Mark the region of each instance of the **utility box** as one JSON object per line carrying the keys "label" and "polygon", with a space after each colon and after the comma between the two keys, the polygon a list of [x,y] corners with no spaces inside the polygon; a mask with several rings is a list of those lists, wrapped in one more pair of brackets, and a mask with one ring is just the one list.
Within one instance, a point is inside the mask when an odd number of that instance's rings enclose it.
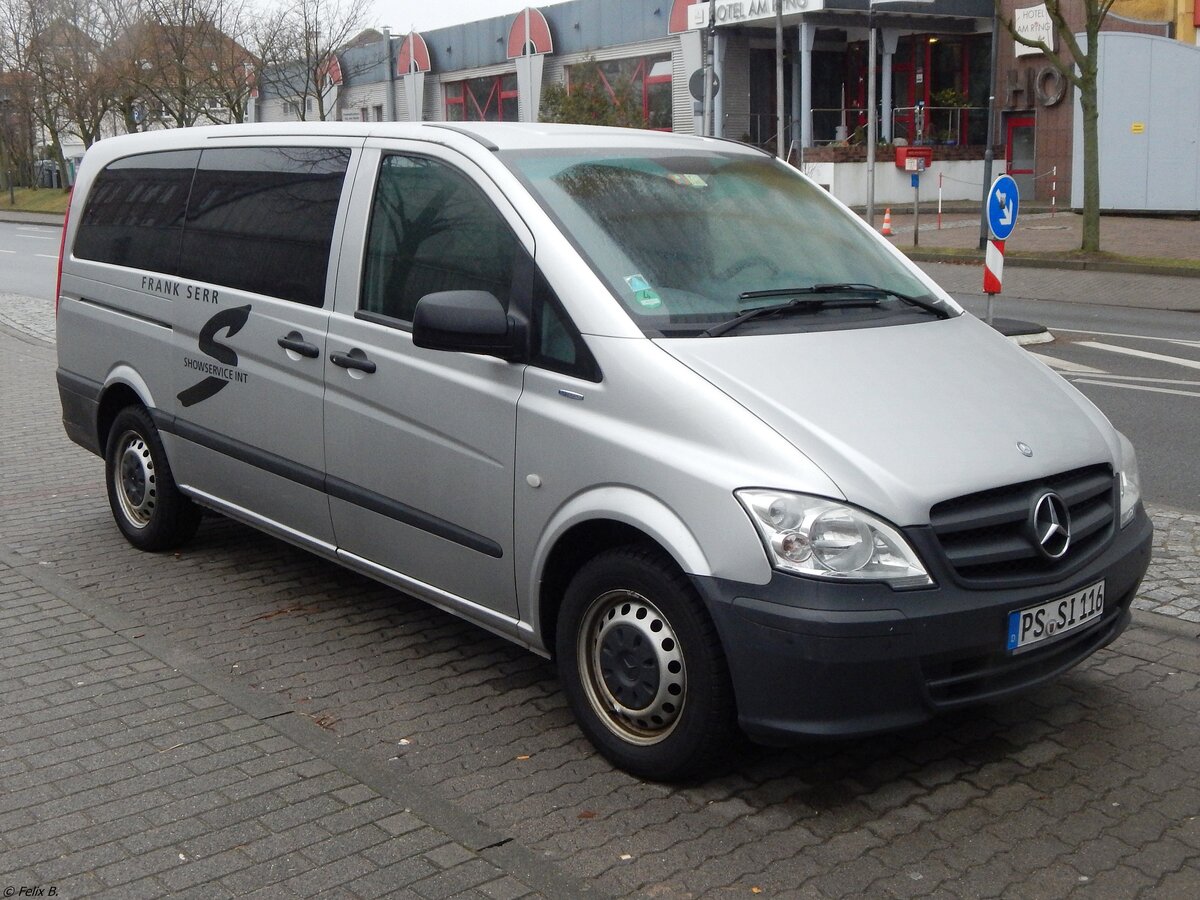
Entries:
{"label": "utility box", "polygon": [[926,146],[897,146],[895,150],[895,163],[898,168],[908,172],[921,172],[930,168],[932,164],[933,148]]}

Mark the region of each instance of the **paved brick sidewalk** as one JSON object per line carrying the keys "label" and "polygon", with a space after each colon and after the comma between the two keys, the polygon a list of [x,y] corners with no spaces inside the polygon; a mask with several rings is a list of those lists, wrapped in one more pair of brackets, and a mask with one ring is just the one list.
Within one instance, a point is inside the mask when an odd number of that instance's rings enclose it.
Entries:
{"label": "paved brick sidewalk", "polygon": [[442,803],[424,818],[413,806],[432,807],[429,797],[414,795],[389,772],[342,759],[338,740],[317,722],[298,716],[152,639],[122,616],[0,546],[0,708],[6,713],[0,739],[0,885],[55,887],[59,897],[245,896],[315,896],[336,888],[349,897],[383,896],[513,898],[532,895],[531,885],[576,893],[584,887],[525,854],[504,849],[508,840]]}
{"label": "paved brick sidewalk", "polygon": [[53,343],[55,339],[55,320],[53,303],[47,300],[28,297],[19,294],[0,292],[0,326],[13,332],[33,337],[45,343]]}

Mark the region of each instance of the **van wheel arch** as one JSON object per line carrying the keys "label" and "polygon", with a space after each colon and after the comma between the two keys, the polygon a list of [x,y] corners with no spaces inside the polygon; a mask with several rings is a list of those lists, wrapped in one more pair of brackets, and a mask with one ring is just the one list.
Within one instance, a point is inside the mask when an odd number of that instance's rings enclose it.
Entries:
{"label": "van wheel arch", "polygon": [[547,558],[541,577],[539,595],[539,630],[543,645],[554,655],[558,617],[566,590],[577,571],[591,559],[613,548],[627,546],[638,546],[654,550],[669,558],[667,551],[649,535],[635,527],[616,520],[598,519],[573,525],[558,540]]}
{"label": "van wheel arch", "polygon": [[100,448],[100,456],[105,453],[113,424],[119,413],[128,407],[148,408],[141,397],[128,383],[114,383],[104,391],[99,403],[96,426],[96,446]]}

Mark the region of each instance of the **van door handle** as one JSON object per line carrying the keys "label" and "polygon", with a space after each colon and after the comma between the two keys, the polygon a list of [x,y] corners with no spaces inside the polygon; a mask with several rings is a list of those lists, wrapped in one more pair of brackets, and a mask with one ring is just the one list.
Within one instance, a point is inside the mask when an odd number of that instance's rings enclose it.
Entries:
{"label": "van door handle", "polygon": [[372,375],[376,370],[376,364],[367,358],[364,352],[356,347],[345,353],[331,353],[329,358],[334,364],[347,369],[357,370]]}
{"label": "van door handle", "polygon": [[320,354],[319,347],[304,340],[300,332],[293,330],[283,337],[279,338],[277,342],[280,347],[297,353],[306,358],[317,358]]}

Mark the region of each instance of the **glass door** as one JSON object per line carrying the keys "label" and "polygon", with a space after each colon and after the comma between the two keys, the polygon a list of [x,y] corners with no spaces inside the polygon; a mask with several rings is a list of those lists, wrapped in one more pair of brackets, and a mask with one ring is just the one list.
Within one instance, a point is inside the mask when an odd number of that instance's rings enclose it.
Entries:
{"label": "glass door", "polygon": [[1035,142],[1035,129],[1036,119],[1032,116],[1015,116],[1008,118],[1006,125],[1006,147],[1007,171],[1015,180],[1022,198],[1033,199],[1036,181]]}

